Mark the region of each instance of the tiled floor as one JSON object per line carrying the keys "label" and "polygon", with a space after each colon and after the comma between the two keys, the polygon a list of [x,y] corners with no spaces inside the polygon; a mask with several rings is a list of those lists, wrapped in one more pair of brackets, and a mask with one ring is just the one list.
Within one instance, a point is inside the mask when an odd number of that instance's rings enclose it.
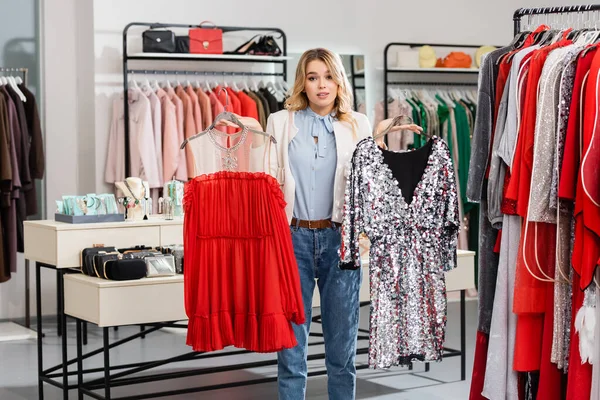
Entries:
{"label": "tiled floor", "polygon": [[[412,374],[405,369],[396,368],[386,371],[361,370],[358,374],[357,389],[357,399],[398,400],[462,400],[468,398],[469,387],[474,348],[477,311],[477,302],[468,300],[466,309],[467,381],[460,381],[460,357],[449,358],[440,363],[432,364],[429,372],[425,373],[423,364],[416,363]],[[38,398],[37,379],[37,349],[35,340],[0,342],[0,400],[33,400]],[[162,330],[141,340],[130,342],[111,352],[111,364],[145,361],[175,356],[190,351],[185,344],[185,332],[181,330]],[[112,396],[116,397],[197,386],[276,376],[276,366],[186,378],[168,381],[160,381],[134,386],[113,389]],[[174,400],[187,399],[215,399],[258,400],[277,398],[276,382],[221,390],[167,397]],[[263,355],[251,354],[175,364],[163,367],[161,371],[170,371],[184,370],[192,366],[199,367],[225,365],[229,363],[244,363],[262,360],[271,360],[275,357],[271,354]],[[44,341],[44,368],[56,365],[60,359],[60,338],[56,337],[55,324],[47,324]],[[459,303],[449,303],[447,346],[458,349],[460,345],[459,324]],[[307,399],[323,400],[327,399],[326,377],[309,378],[307,394]],[[98,348],[102,342],[101,331],[90,325],[89,342],[84,351]],[[69,357],[76,355],[75,324],[69,322]],[[45,384],[45,400],[62,400],[62,394],[54,387]],[[137,331],[137,327],[127,327],[115,332],[111,330],[112,339],[122,338]],[[101,366],[102,355],[86,361],[85,368]],[[309,371],[322,369],[323,360],[309,362]],[[361,326],[368,326],[368,309],[363,309],[361,316]],[[358,356],[357,364],[364,363],[366,356]],[[321,346],[313,346],[310,351],[323,351]],[[77,399],[76,393],[72,390],[69,399]],[[358,344],[366,347],[367,342],[363,341]]]}

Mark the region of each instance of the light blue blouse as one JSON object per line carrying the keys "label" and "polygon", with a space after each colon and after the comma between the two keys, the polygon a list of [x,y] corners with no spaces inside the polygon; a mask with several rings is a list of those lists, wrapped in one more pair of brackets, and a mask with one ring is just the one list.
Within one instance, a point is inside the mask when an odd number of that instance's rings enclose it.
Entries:
{"label": "light blue blouse", "polygon": [[[332,218],[334,191],[334,186],[337,157],[336,142],[333,127],[335,119],[332,115],[320,116],[309,107],[295,113],[294,123],[298,129],[298,133],[289,144],[289,160],[291,172],[296,184],[295,189],[294,217],[301,220],[315,220],[328,219]],[[319,138],[316,144],[314,138]]]}

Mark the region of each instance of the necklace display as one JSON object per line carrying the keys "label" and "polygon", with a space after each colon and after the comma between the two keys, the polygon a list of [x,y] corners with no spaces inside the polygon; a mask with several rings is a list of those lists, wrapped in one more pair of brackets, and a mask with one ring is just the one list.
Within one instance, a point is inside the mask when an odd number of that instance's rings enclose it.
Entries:
{"label": "necklace display", "polygon": [[208,131],[208,136],[213,145],[220,150],[226,154],[221,157],[223,169],[230,171],[234,171],[238,169],[238,158],[232,154],[245,142],[248,132],[248,128],[244,126],[242,130],[240,139],[236,144],[230,147],[225,147],[221,145],[217,142],[216,136],[226,137],[229,136],[228,134],[212,129]]}
{"label": "necklace display", "polygon": [[144,192],[143,195],[144,197],[141,199],[137,198],[126,179],[123,181],[131,196],[134,199],[131,201],[129,196],[125,196],[123,203],[126,209],[127,214],[129,209],[133,208],[141,204],[143,210],[144,215],[143,219],[146,220],[148,219],[146,207],[147,203],[146,188],[142,181],[142,187]]}

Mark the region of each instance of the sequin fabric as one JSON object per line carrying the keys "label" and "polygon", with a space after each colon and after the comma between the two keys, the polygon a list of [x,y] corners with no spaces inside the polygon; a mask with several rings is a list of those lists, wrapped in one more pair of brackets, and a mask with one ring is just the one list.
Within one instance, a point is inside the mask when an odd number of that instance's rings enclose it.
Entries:
{"label": "sequin fabric", "polygon": [[[557,252],[555,273],[554,296],[554,315],[553,338],[551,360],[560,369],[567,372],[569,358],[571,321],[572,287],[570,283],[572,279],[571,256],[574,237],[574,225],[572,202],[562,201],[558,198],[558,184],[563,157],[573,88],[576,69],[576,61],[581,48],[577,46],[568,46],[561,64],[563,66],[560,76],[556,109],[557,115],[555,139],[556,143],[556,153],[553,158],[549,205],[551,212],[558,217],[557,234]],[[556,211],[560,208],[560,214]]]}
{"label": "sequin fabric", "polygon": [[550,208],[556,210],[558,201],[558,191],[559,173],[562,169],[562,164],[569,116],[571,103],[578,56],[581,49],[579,47],[575,47],[569,51],[565,57],[565,66],[562,72],[559,88],[558,113],[556,137],[557,148],[556,146],[557,155],[554,159],[552,171],[552,176],[550,202]]}
{"label": "sequin fabric", "polygon": [[571,320],[571,292],[572,269],[570,264],[571,256],[571,233],[572,221],[570,217],[561,215],[558,221],[556,256],[556,260],[554,292],[554,307],[553,338],[551,356],[551,361],[560,369],[568,372],[568,356],[569,350],[568,346]]}
{"label": "sequin fabric", "polygon": [[552,180],[552,171],[553,161],[556,156],[556,128],[558,105],[558,91],[561,75],[564,65],[565,56],[569,48],[558,48],[549,54],[543,68],[538,91],[538,97],[536,121],[534,139],[534,150],[529,207],[528,221],[556,223],[556,212],[550,209],[550,196]]}
{"label": "sequin fabric", "polygon": [[370,314],[370,336],[368,362],[370,368],[388,368],[392,366],[409,364],[412,360],[429,361],[441,361],[446,323],[446,293],[444,272],[456,267],[457,234],[459,225],[458,202],[455,177],[447,144],[438,137],[433,137],[431,152],[410,204],[405,202],[397,181],[372,138],[367,138],[358,143],[349,168],[349,178],[345,196],[341,257],[342,265],[352,268],[360,268],[359,235],[364,232],[370,240],[369,267],[371,301]]}

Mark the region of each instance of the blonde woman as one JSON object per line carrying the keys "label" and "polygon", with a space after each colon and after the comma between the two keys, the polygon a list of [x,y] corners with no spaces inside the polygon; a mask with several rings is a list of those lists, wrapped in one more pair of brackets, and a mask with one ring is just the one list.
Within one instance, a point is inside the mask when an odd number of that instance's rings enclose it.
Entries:
{"label": "blonde woman", "polygon": [[312,301],[315,285],[319,287],[323,333],[325,348],[329,399],[334,400],[349,400],[355,398],[356,370],[354,365],[359,318],[359,290],[361,282],[361,270],[340,270],[339,252],[341,241],[341,225],[345,186],[344,166],[350,160],[357,142],[371,134],[371,127],[366,116],[352,111],[352,94],[340,57],[326,49],[315,49],[304,52],[299,61],[291,94],[286,103],[286,110],[270,115],[266,129],[281,143],[280,154],[285,176],[283,190],[295,254],[297,261],[307,322],[301,326],[293,325],[298,344],[295,348],[283,350],[278,355],[278,384],[280,400],[304,399],[307,379],[307,346],[311,320]]}
{"label": "blonde woman", "polygon": [[[317,48],[305,52],[299,60],[292,92],[286,103],[286,110],[272,114],[268,119],[267,132],[275,136],[278,144],[279,164],[283,166],[283,190],[294,250],[297,261],[306,316],[306,324],[293,326],[298,346],[278,352],[278,388],[280,400],[297,400],[305,398],[307,378],[307,346],[311,320],[312,302],[315,285],[319,286],[323,334],[325,349],[329,400],[351,400],[355,398],[356,382],[355,356],[359,319],[359,290],[362,278],[360,269],[346,269],[340,263],[341,225],[346,183],[345,167],[352,157],[357,142],[372,134],[367,116],[352,111],[352,92],[340,57],[327,49]],[[260,129],[258,122],[248,118],[240,118],[247,126]],[[389,124],[389,119],[379,123],[378,131]],[[410,129],[415,126],[403,126],[395,129]]]}

